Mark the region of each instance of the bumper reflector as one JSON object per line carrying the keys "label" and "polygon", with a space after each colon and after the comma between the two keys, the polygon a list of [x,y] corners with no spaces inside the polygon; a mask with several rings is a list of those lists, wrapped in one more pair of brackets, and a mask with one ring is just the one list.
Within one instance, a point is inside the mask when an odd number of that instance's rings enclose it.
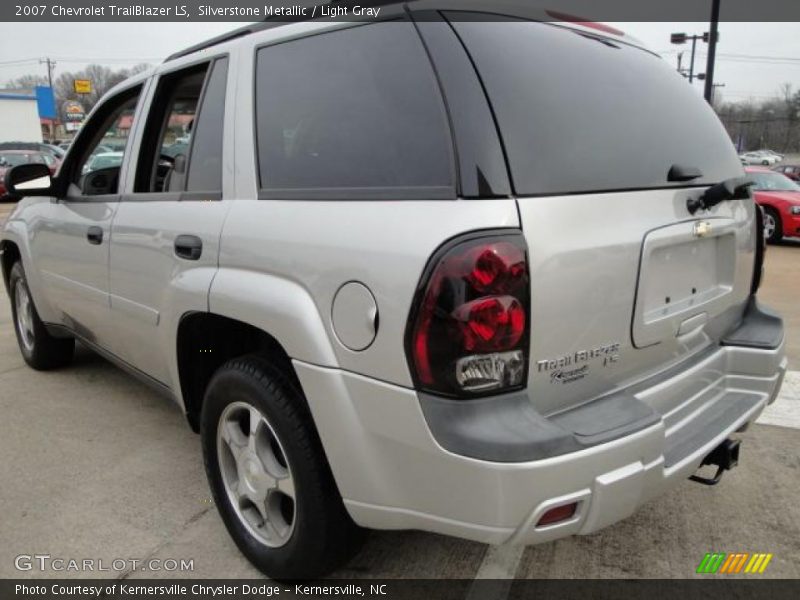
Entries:
{"label": "bumper reflector", "polygon": [[574,501],[573,503],[562,505],[551,509],[547,511],[542,515],[537,523],[537,527],[550,525],[570,519],[575,515],[578,503]]}

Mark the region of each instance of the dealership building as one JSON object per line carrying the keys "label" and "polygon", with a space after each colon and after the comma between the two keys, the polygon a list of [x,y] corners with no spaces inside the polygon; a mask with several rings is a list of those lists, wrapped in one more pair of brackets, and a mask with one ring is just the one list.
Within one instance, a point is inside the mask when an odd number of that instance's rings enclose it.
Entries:
{"label": "dealership building", "polygon": [[44,138],[51,137],[51,132],[55,132],[55,127],[57,123],[57,114],[52,89],[47,86],[38,86],[32,89],[0,89],[0,121],[3,125],[0,129],[0,142],[12,141],[35,142],[42,142]]}

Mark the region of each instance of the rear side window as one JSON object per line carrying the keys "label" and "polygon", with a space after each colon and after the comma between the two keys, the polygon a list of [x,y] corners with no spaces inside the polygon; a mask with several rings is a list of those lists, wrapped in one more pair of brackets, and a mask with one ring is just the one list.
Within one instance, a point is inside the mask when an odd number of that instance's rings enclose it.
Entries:
{"label": "rear side window", "polygon": [[228,58],[223,58],[216,61],[206,84],[200,112],[194,127],[193,138],[194,138],[188,176],[187,191],[218,191],[222,189],[222,158],[224,117]]}
{"label": "rear side window", "polygon": [[481,22],[478,14],[456,13],[448,15],[472,57],[483,80],[505,144],[515,189],[519,196],[665,187],[688,184],[667,181],[667,173],[674,163],[698,168],[704,176],[689,183],[708,184],[741,175],[741,166],[728,135],[711,108],[671,67],[658,57],[640,49],[552,25],[492,15],[492,22]]}
{"label": "rear side window", "polygon": [[452,146],[442,99],[431,67],[413,25],[404,21],[359,26],[261,48],[257,53],[256,84],[256,123],[261,196],[295,198],[425,198],[454,196]]}

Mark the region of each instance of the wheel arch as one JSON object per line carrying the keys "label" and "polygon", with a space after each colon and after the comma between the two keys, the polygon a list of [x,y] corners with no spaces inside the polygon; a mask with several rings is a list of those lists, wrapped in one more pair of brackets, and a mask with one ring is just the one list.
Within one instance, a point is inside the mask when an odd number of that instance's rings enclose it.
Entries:
{"label": "wheel arch", "polygon": [[40,316],[45,323],[58,322],[59,314],[51,304],[39,271],[33,263],[30,245],[32,235],[27,223],[20,218],[16,218],[6,222],[0,234],[0,250],[2,250],[2,270],[4,282],[7,288],[11,267],[18,260],[23,266],[28,287]]}
{"label": "wheel arch", "polygon": [[4,284],[7,291],[9,291],[9,281],[11,269],[16,262],[21,259],[21,253],[19,247],[14,241],[4,239],[0,241],[0,266],[2,269],[2,275]]}
{"label": "wheel arch", "polygon": [[207,312],[190,312],[183,315],[178,325],[176,344],[176,356],[180,390],[187,419],[194,432],[199,432],[199,420],[205,391],[214,373],[228,360],[250,354],[258,355],[264,359],[279,373],[300,390],[301,386],[289,356],[281,343],[269,333],[251,324],[218,314]]}

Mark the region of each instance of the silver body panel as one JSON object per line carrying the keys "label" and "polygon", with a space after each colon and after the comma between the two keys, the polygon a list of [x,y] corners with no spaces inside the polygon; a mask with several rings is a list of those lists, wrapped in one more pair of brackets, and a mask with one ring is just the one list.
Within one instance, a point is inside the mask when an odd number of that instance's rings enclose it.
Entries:
{"label": "silver body panel", "polygon": [[[686,209],[686,198],[703,190],[653,190],[645,191],[519,199],[522,228],[529,243],[532,305],[531,365],[528,386],[532,403],[546,415],[593,399],[658,372],[718,341],[741,317],[752,277],[755,243],[753,202],[726,202],[699,218],[691,217]],[[691,251],[722,236],[733,245],[709,273],[725,273],[729,280],[723,293],[700,298],[709,286]],[[553,368],[539,363],[618,343],[617,352]],[[662,252],[675,254],[684,243],[691,246],[685,257],[658,265],[652,257],[654,240],[659,237]],[[561,383],[553,378],[553,373],[574,371],[588,365],[581,378]],[[701,313],[707,317],[703,324],[679,336],[680,325]],[[692,234],[696,222],[711,222],[713,237],[697,238]],[[652,315],[653,307],[673,307],[691,296],[697,300],[672,313]]]}
{"label": "silver body panel", "polygon": [[[692,188],[513,199],[381,201],[258,200],[253,113],[254,50],[257,46],[351,25],[298,23],[250,35],[167,63],[133,81],[145,84],[139,111],[146,110],[159,74],[227,53],[230,58],[225,124],[222,201],[129,200],[142,132],[135,126],[120,176],[120,201],[94,202],[28,198],[22,201],[4,226],[0,238],[18,248],[36,306],[44,322],[67,327],[167,387],[182,406],[176,348],[179,320],[189,313],[208,312],[242,321],[274,336],[292,360],[345,505],[357,523],[374,528],[418,528],[489,542],[533,543],[575,533],[588,533],[629,515],[639,505],[693,472],[710,449],[757,415],[776,396],[786,364],[782,348],[759,350],[719,346],[720,338],[741,320],[750,289],[755,247],[753,202],[726,202],[694,218],[686,210],[686,198],[701,191]],[[659,415],[657,424],[607,443],[540,461],[498,463],[457,455],[444,449],[431,434],[413,386],[404,346],[406,326],[418,283],[431,254],[445,241],[466,232],[497,228],[522,229],[528,244],[532,286],[530,367],[526,393],[533,408],[548,417],[617,391],[626,391]],[[338,339],[332,320],[334,297],[343,285],[355,281],[367,287],[381,316],[374,338],[364,350],[353,351]],[[589,361],[582,378],[553,382],[560,358],[607,347]],[[543,530],[534,525],[544,510],[569,500],[581,502],[576,518]],[[190,263],[174,258],[174,238],[184,232],[203,238],[202,260]],[[698,428],[708,434],[685,455],[669,454],[680,436]],[[101,226],[105,235],[101,246],[87,245],[84,232],[89,225]],[[710,222],[711,234],[698,238],[695,225]],[[733,413],[718,410],[729,404],[740,407]]]}

